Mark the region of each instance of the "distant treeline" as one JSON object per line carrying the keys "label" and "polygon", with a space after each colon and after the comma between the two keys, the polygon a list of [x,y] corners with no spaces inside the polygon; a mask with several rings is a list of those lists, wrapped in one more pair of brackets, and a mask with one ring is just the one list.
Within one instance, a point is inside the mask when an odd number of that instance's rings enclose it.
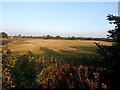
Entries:
{"label": "distant treeline", "polygon": [[8,36],[8,34],[4,32],[1,32],[0,35],[1,38],[9,38],[7,37],[12,38],[30,38],[43,39],[54,39],[67,40],[94,40],[107,41],[113,42],[113,40],[109,38],[100,38],[86,37],[77,37],[73,36],[69,37],[64,37],[59,35],[55,36],[48,35],[44,36],[24,36],[20,34],[13,36]]}
{"label": "distant treeline", "polygon": [[67,40],[94,40],[107,41],[113,42],[111,39],[107,38],[100,38],[86,37],[77,37],[73,36],[69,37],[63,37],[58,35],[56,36],[47,35],[45,36],[22,36],[19,34],[20,35],[10,36],[8,37],[13,38],[30,38],[43,39],[54,39]]}

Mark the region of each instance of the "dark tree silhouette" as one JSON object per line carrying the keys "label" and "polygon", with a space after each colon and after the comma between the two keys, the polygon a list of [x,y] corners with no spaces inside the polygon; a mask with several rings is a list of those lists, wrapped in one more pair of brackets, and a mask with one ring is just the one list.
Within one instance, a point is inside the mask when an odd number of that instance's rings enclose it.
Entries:
{"label": "dark tree silhouette", "polygon": [[58,39],[61,39],[61,36],[58,35],[54,38]]}
{"label": "dark tree silhouette", "polygon": [[109,14],[107,17],[107,20],[111,21],[108,23],[113,24],[115,24],[115,28],[111,30],[108,31],[109,35],[107,35],[109,39],[110,38],[113,42],[111,46],[100,45],[102,44],[99,43],[94,43],[98,46],[98,50],[97,50],[100,55],[104,57],[104,59],[108,61],[110,65],[111,69],[117,71],[115,70],[120,70],[120,16],[114,16]]}
{"label": "dark tree silhouette", "polygon": [[1,32],[0,35],[1,38],[8,38],[8,36],[5,32]]}
{"label": "dark tree silhouette", "polygon": [[109,90],[115,90],[115,88],[120,88],[118,83],[117,83],[120,79],[119,75],[120,77],[120,16],[116,16],[112,15],[109,14],[107,17],[107,21],[108,19],[110,24],[114,24],[115,27],[113,28],[115,29],[109,30],[108,31],[109,34],[107,35],[110,40],[111,42],[112,40],[112,45],[110,46],[102,45],[99,43],[94,43],[96,44],[98,48],[97,51],[103,58],[103,59],[107,61],[110,67],[109,70],[110,68],[108,75],[107,73],[106,78],[108,85]]}

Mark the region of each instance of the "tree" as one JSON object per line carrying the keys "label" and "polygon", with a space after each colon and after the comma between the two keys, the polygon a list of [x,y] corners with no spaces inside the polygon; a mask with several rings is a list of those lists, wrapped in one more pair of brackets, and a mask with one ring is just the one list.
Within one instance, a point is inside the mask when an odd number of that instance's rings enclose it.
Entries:
{"label": "tree", "polygon": [[51,39],[51,37],[52,36],[48,35],[47,34],[46,39]]}
{"label": "tree", "polygon": [[54,38],[58,39],[61,39],[61,36],[58,35]]}
{"label": "tree", "polygon": [[108,31],[109,34],[107,35],[110,40],[111,42],[112,40],[112,44],[111,46],[103,45],[99,44],[101,43],[94,43],[96,44],[98,48],[97,51],[97,52],[104,58],[102,59],[107,61],[109,66],[110,66],[108,70],[108,73],[106,75],[106,80],[108,88],[108,90],[115,90],[115,88],[119,88],[119,85],[117,81],[119,81],[120,79],[119,75],[120,77],[120,16],[116,16],[112,15],[109,14],[107,17],[107,21],[108,19],[110,24],[114,24],[115,27],[113,28],[115,29],[109,30]]}
{"label": "tree", "polygon": [[115,25],[114,29],[108,31],[109,35],[107,35],[109,39],[110,38],[113,42],[111,46],[102,45],[99,43],[94,43],[96,44],[98,48],[97,52],[106,60],[108,61],[110,66],[113,71],[119,71],[120,69],[120,16],[116,16],[112,15],[109,14],[107,17],[107,21],[108,19],[110,24],[115,24]]}
{"label": "tree", "polygon": [[8,38],[8,36],[5,32],[1,32],[0,35],[0,37],[4,38]]}

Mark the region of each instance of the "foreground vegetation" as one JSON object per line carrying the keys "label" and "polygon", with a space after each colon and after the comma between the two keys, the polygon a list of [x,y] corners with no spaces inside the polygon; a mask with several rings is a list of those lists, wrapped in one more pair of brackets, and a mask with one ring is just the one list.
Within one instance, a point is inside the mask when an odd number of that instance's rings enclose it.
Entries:
{"label": "foreground vegetation", "polygon": [[103,76],[107,70],[104,68],[95,68],[92,66],[84,66],[80,64],[77,66],[72,65],[71,62],[66,62],[59,58],[55,57],[51,57],[51,58],[43,56],[41,57],[36,56],[34,53],[30,52],[24,55],[19,55],[19,53],[15,53],[10,51],[6,46],[2,51],[3,55],[3,83],[2,81],[3,90],[7,90],[13,88],[19,89],[26,88],[31,89],[29,88],[44,89],[70,89],[93,90],[96,88],[99,89],[107,89],[106,82]]}

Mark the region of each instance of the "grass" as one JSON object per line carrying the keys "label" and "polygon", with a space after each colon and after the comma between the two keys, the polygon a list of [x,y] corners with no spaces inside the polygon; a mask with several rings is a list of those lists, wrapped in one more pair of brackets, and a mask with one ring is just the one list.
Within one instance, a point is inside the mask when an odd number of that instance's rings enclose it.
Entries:
{"label": "grass", "polygon": [[99,42],[104,45],[111,45],[111,43],[109,42],[102,41],[86,40],[55,40],[47,39],[49,40],[41,39],[31,39],[29,40],[18,40],[11,42],[7,44],[8,46],[11,50],[11,51],[18,52],[22,54],[24,54],[28,52],[29,51],[31,51],[36,54],[40,55],[49,56],[49,57],[53,56],[61,58],[64,60],[69,61],[67,62],[71,61],[74,65],[75,63],[75,65],[80,63],[84,65],[95,65],[100,66],[105,64],[103,63],[98,63],[102,61],[101,60],[96,52],[97,47],[96,46],[94,43],[95,42]]}
{"label": "grass", "polygon": [[[95,44],[93,43],[95,42],[99,42],[99,41],[87,40],[52,40],[36,39],[33,39],[29,40],[24,40],[26,41],[17,40],[13,42],[8,43],[9,48],[13,51],[20,51],[20,52],[24,51],[22,52],[27,51],[32,51],[38,53],[42,53],[39,51],[41,50],[39,49],[44,47],[52,50],[56,52],[67,51],[78,51],[78,50],[83,52],[85,51],[89,53],[89,52],[93,52],[92,50],[96,48]],[[108,42],[100,41],[100,43],[102,44],[109,45],[112,43]]]}
{"label": "grass", "polygon": [[[97,47],[95,46],[94,42],[99,42],[99,41],[87,40],[52,40],[36,39],[33,39],[29,40],[17,40],[7,43],[8,48],[3,48],[4,54],[3,52],[4,59],[3,57],[4,67],[3,78],[4,84],[3,84],[6,88],[10,86],[9,84],[10,80],[9,78],[14,81],[15,85],[14,84],[10,87],[20,87],[34,87],[38,86],[43,87],[54,85],[56,86],[56,84],[61,87],[66,87],[69,85],[71,88],[72,83],[69,83],[75,81],[76,85],[75,83],[73,86],[77,87],[76,84],[78,84],[81,88],[81,85],[86,87],[85,81],[87,83],[94,83],[95,79],[93,77],[93,72],[101,75],[100,78],[100,82],[98,82],[101,86],[101,81],[105,82],[106,81],[104,76],[106,75],[106,71],[108,70],[107,65],[105,61],[103,62],[102,60],[96,52]],[[100,41],[103,45],[104,44],[108,45],[112,44],[110,42],[106,42]],[[54,75],[56,78],[56,82],[54,83],[55,77],[54,79]],[[9,52],[9,49],[13,51],[14,52]],[[13,76],[14,77],[11,77],[11,72]],[[51,85],[49,84],[49,80],[50,80]],[[88,78],[86,78],[86,73],[87,75]],[[92,86],[94,84],[91,84],[90,87]],[[20,55],[18,54],[23,54],[25,55]],[[59,80],[60,78],[60,84],[59,82],[58,84]],[[43,82],[47,82],[48,84],[47,84]],[[82,76],[85,74],[85,77]],[[20,52],[18,53],[14,53],[16,52]],[[6,72],[8,73],[10,74],[6,74]],[[62,82],[61,78],[63,78]],[[82,64],[82,69],[81,67]],[[74,79],[73,81],[71,80]],[[66,83],[67,85],[64,84]]]}

